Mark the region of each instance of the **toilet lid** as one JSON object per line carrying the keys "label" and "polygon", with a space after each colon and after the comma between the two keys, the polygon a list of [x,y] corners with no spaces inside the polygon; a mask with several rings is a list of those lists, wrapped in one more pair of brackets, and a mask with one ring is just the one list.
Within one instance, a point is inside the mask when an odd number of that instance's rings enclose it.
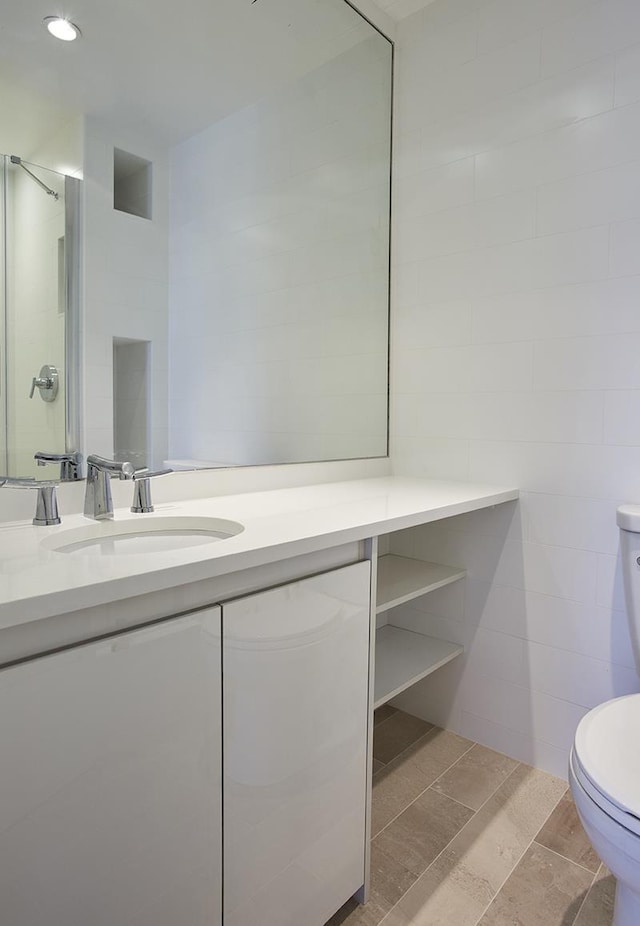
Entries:
{"label": "toilet lid", "polygon": [[581,721],[576,731],[574,750],[582,770],[594,786],[611,804],[640,819],[640,693],[606,702],[588,713]]}

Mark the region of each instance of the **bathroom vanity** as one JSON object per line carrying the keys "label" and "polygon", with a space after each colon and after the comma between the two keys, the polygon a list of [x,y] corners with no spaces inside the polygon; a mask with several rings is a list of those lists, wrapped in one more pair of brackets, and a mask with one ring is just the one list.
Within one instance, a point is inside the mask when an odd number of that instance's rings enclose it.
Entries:
{"label": "bathroom vanity", "polygon": [[214,517],[240,523],[243,531],[216,543],[186,538],[182,548],[121,555],[112,548],[66,544],[89,524],[78,514],[49,529],[14,522],[0,528],[0,740],[3,754],[0,794],[0,894],[5,925],[103,926],[215,926],[321,926],[353,893],[367,899],[372,709],[460,653],[462,648],[388,625],[376,632],[376,616],[411,597],[463,577],[464,569],[377,555],[378,536],[517,499],[517,490],[389,477],[163,504],[152,515],[136,516],[117,510],[114,522],[90,529],[114,533],[113,526]]}

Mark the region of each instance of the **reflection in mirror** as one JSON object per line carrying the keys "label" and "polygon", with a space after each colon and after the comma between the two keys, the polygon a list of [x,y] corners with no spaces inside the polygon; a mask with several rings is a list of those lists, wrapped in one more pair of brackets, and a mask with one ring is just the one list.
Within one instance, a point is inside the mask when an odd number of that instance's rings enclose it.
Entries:
{"label": "reflection in mirror", "polygon": [[[24,100],[26,116],[0,130],[2,147],[51,169],[82,176],[82,214],[85,448],[90,451],[152,467],[224,466],[381,456],[387,453],[389,200],[392,46],[343,0],[186,1],[181,18],[160,16],[157,2],[105,5],[95,0],[79,0],[73,13],[83,37],[74,43],[55,42],[26,7],[3,11],[0,33],[0,102]],[[18,325],[7,366],[28,355],[28,388],[44,362],[57,365],[65,382],[80,371],[80,357],[40,356]],[[61,443],[39,425],[19,445],[6,418],[7,461],[29,473],[33,451],[57,449]],[[40,261],[29,260],[34,288],[54,287],[41,276]],[[46,207],[60,203],[30,181]],[[77,442],[67,414],[67,444]],[[80,397],[68,389],[76,410]]]}
{"label": "reflection in mirror", "polygon": [[0,170],[2,179],[1,224],[5,231],[1,265],[3,269],[2,329],[4,333],[0,345],[0,367],[4,372],[0,405],[0,470],[7,475],[27,475],[35,472],[34,452],[38,450],[63,451],[66,443],[67,397],[66,369],[67,323],[73,324],[69,275],[77,268],[73,240],[77,217],[77,180],[21,159],[18,155],[0,156]]}

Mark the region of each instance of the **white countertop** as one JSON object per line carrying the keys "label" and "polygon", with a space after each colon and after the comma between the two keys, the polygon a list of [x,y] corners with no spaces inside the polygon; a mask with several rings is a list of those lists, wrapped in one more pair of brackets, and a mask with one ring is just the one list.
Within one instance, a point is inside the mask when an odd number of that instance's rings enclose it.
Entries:
{"label": "white countertop", "polygon": [[170,503],[157,505],[154,515],[133,515],[126,509],[115,510],[115,520],[150,519],[172,515],[216,517],[243,523],[244,532],[221,542],[186,548],[177,552],[94,557],[48,550],[41,541],[67,530],[92,523],[81,515],[63,516],[63,525],[48,528],[36,527],[23,521],[0,525],[0,629],[197,581],[468,512],[517,499],[517,489],[389,476]]}

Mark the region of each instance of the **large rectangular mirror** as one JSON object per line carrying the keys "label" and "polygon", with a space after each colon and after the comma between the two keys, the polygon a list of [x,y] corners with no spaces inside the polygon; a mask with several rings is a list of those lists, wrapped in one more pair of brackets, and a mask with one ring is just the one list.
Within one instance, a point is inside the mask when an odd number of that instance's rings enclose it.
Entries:
{"label": "large rectangular mirror", "polygon": [[[72,18],[81,32],[76,41],[59,41],[47,32],[42,19],[55,11],[41,3],[12,6],[2,11],[0,35],[0,152],[4,152],[3,261],[5,272],[1,317],[0,467],[15,475],[35,474],[33,452],[79,448],[153,468],[228,466],[386,456],[387,450],[390,160],[392,44],[343,0],[187,0],[179,8],[154,0],[132,3],[76,0]],[[52,402],[45,366],[57,369],[60,387]]]}

